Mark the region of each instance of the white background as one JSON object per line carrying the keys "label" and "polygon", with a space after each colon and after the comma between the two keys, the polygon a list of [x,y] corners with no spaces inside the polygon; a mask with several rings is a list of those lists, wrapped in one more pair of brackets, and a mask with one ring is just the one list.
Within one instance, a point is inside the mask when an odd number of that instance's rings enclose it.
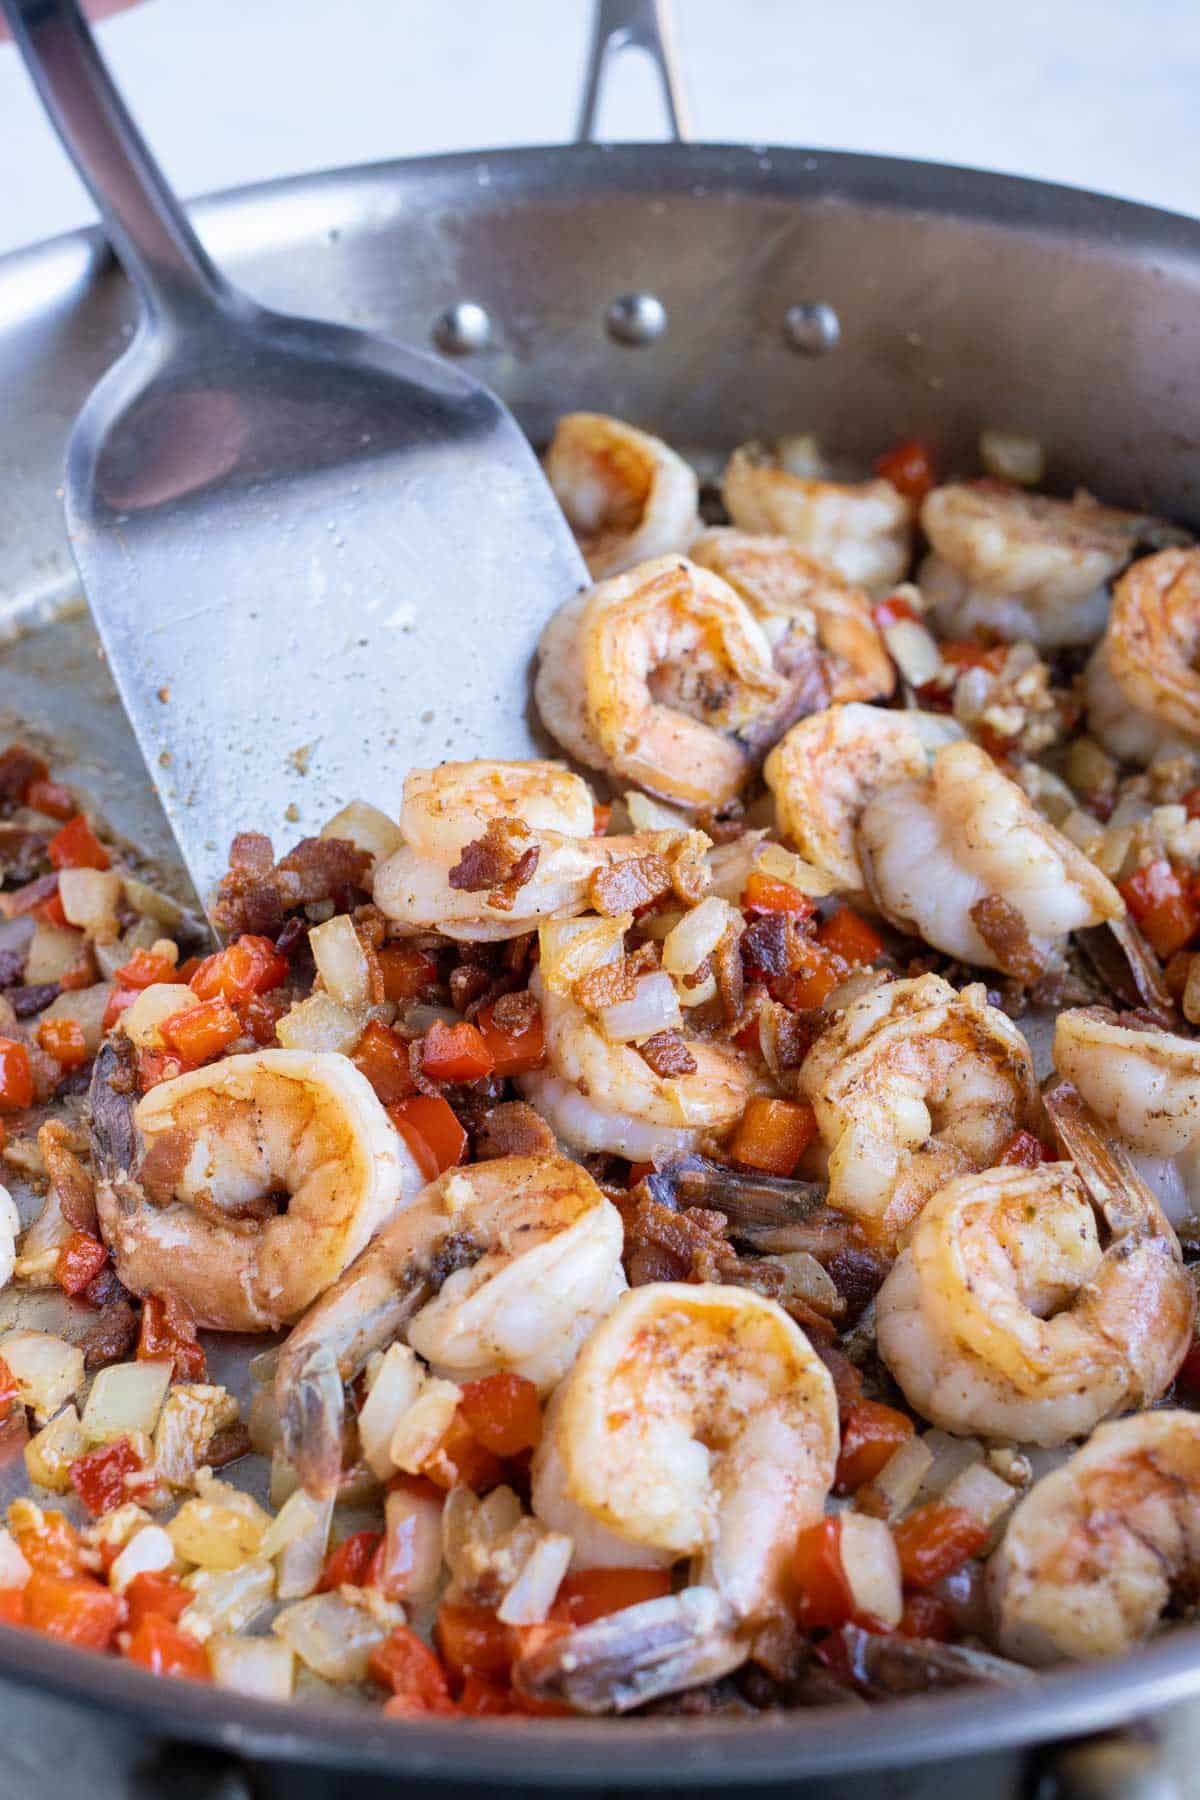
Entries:
{"label": "white background", "polygon": [[[1037,175],[1200,212],[1200,4],[1184,0],[833,0],[676,0],[677,27],[698,137],[875,150]],[[588,0],[148,0],[101,27],[102,41],[132,106],[176,185],[187,194],[317,167],[444,149],[563,140],[573,128],[590,12]],[[0,48],[0,251],[89,221],[89,206],[39,113],[11,45]],[[652,85],[631,57],[604,121],[611,136],[658,135]]]}

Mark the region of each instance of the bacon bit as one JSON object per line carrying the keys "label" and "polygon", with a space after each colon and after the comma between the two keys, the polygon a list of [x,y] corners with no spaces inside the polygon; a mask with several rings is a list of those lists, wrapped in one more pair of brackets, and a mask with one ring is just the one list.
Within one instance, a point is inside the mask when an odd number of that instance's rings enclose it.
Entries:
{"label": "bacon bit", "polygon": [[482,837],[465,844],[458,863],[449,870],[448,879],[451,888],[469,892],[488,892],[488,904],[500,911],[512,911],[518,891],[532,879],[540,859],[540,846],[529,842],[529,829],[517,819],[502,818],[489,821]]}
{"label": "bacon bit", "polygon": [[60,984],[55,982],[21,986],[9,990],[7,997],[18,1019],[32,1017],[47,1008],[60,992]]}
{"label": "bacon bit", "polygon": [[1030,1132],[1020,1129],[1011,1138],[999,1159],[1000,1166],[1035,1168],[1046,1162],[1055,1161],[1055,1153]]}
{"label": "bacon bit", "polygon": [[459,1013],[467,1014],[472,1005],[489,995],[494,985],[493,977],[481,963],[463,962],[451,971],[448,982],[451,1003]]}
{"label": "bacon bit", "polygon": [[676,1212],[641,1192],[633,1196],[632,1211],[627,1201],[622,1208],[625,1224],[624,1263],[631,1287],[659,1281],[710,1280],[716,1251],[724,1245],[725,1216],[709,1208],[691,1208]]}
{"label": "bacon bit", "polygon": [[578,1004],[591,1011],[633,999],[639,977],[658,968],[660,961],[660,951],[656,944],[648,942],[640,946],[630,955],[591,971],[575,984],[573,995]]}
{"label": "bacon bit", "polygon": [[672,889],[671,868],[662,856],[653,852],[646,856],[621,862],[595,872],[589,885],[589,899],[592,910],[606,916],[615,916],[628,912],[636,912],[657,900]]}
{"label": "bacon bit", "polygon": [[1026,985],[1035,983],[1043,971],[1044,964],[1031,943],[1027,924],[1022,914],[1009,902],[999,895],[988,894],[969,907],[970,917],[1004,972]]}
{"label": "bacon bit", "polygon": [[637,1047],[640,1054],[655,1074],[665,1079],[689,1075],[695,1072],[697,1065],[695,1057],[684,1042],[678,1031],[666,1030],[655,1034]]}
{"label": "bacon bit", "polygon": [[34,781],[45,779],[49,773],[47,764],[22,745],[14,743],[0,753],[0,804],[18,805],[26,800],[29,788]]}
{"label": "bacon bit", "polygon": [[747,926],[740,939],[740,950],[745,969],[766,978],[778,978],[794,972],[801,962],[800,941],[792,915],[776,909],[754,918]]}
{"label": "bacon bit", "polygon": [[745,1002],[746,978],[740,951],[740,934],[732,924],[726,930],[712,954],[712,968],[725,1022],[730,1025],[741,1018]]}
{"label": "bacon bit", "polygon": [[508,1101],[492,1107],[485,1115],[474,1139],[475,1158],[480,1161],[515,1155],[535,1157],[553,1155],[557,1149],[557,1142],[551,1129],[533,1107],[524,1101]]}
{"label": "bacon bit", "polygon": [[275,865],[271,840],[262,833],[240,833],[234,838],[230,852],[230,867],[219,887],[213,911],[214,924],[231,935],[249,934],[278,938],[285,926],[285,914],[303,906],[344,897],[366,887],[370,856],[347,840],[328,838],[305,838]]}
{"label": "bacon bit", "polygon": [[59,783],[46,779],[38,778],[31,782],[25,796],[25,805],[60,821],[67,821],[77,810],[77,805],[70,791]]}

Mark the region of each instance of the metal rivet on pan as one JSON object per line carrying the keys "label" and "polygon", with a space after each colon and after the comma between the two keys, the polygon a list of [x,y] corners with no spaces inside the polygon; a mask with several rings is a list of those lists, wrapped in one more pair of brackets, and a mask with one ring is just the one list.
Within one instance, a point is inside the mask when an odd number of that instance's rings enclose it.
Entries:
{"label": "metal rivet on pan", "polygon": [[791,348],[804,355],[824,356],[836,347],[840,336],[840,323],[836,311],[828,304],[821,302],[805,302],[792,305],[784,316],[784,334]]}
{"label": "metal rivet on pan", "polygon": [[438,318],[433,329],[433,338],[439,349],[449,354],[461,355],[479,351],[488,347],[491,336],[491,320],[485,308],[474,301],[464,300],[450,305]]}
{"label": "metal rivet on pan", "polygon": [[667,325],[667,313],[661,301],[651,293],[631,293],[619,297],[612,302],[606,312],[606,326],[610,336],[618,342],[634,347],[650,345],[663,334]]}

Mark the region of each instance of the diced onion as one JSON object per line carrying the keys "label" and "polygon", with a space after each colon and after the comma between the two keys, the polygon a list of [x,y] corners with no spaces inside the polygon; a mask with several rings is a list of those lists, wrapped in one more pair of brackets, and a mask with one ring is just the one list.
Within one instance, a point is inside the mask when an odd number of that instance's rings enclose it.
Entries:
{"label": "diced onion", "polygon": [[277,1021],[276,1034],[280,1044],[289,1049],[317,1052],[331,1051],[349,1055],[362,1035],[364,1021],[361,1015],[350,1011],[327,993],[319,992],[293,1006]]}
{"label": "diced onion", "polygon": [[122,896],[121,877],[112,871],[79,868],[60,870],[58,891],[63,913],[69,924],[82,928],[99,943],[110,942],[120,935],[118,909]]}
{"label": "diced onion", "polygon": [[35,1330],[14,1330],[0,1338],[0,1355],[7,1364],[16,1382],[22,1403],[32,1408],[39,1424],[49,1420],[77,1393],[83,1382],[84,1358],[81,1350],[60,1337]]}
{"label": "diced onion", "polygon": [[385,1481],[397,1470],[391,1455],[392,1438],[401,1420],[415,1402],[425,1379],[423,1368],[410,1346],[398,1343],[389,1346],[358,1416],[359,1439],[364,1459],[380,1481]]}
{"label": "diced onion", "polygon": [[98,1371],[82,1414],[82,1429],[91,1444],[101,1444],[134,1432],[152,1434],[171,1382],[173,1364],[164,1360],[143,1360],[113,1365]]}
{"label": "diced onion", "polygon": [[849,1511],[841,1515],[841,1560],[854,1600],[855,1614],[877,1618],[888,1626],[894,1626],[900,1621],[903,1605],[900,1565],[894,1538],[890,1526],[881,1519]]}
{"label": "diced onion", "polygon": [[941,653],[936,642],[924,625],[916,621],[903,618],[884,628],[883,635],[889,652],[906,681],[913,687],[923,687],[937,675],[941,665]]}
{"label": "diced onion", "polygon": [[685,815],[637,790],[632,790],[623,795],[633,830],[639,832],[691,830],[691,823]]}
{"label": "diced onion", "polygon": [[790,434],[776,441],[775,458],[777,465],[791,475],[804,480],[826,480],[830,472],[829,465],[822,451],[819,439],[815,433]]}
{"label": "diced onion", "polygon": [[[295,1508],[301,1522],[301,1529],[284,1546],[277,1560],[277,1593],[280,1599],[299,1599],[311,1594],[318,1584],[325,1560],[334,1506],[334,1495],[315,1503],[298,1488],[285,1503],[278,1517],[289,1516],[289,1529],[292,1515],[288,1510]],[[302,1499],[308,1500],[307,1512],[299,1506]]]}
{"label": "diced onion", "polygon": [[120,1027],[138,1049],[163,1049],[162,1025],[168,1019],[201,1004],[199,997],[184,983],[155,983],[142,990],[120,1017]]}
{"label": "diced onion", "polygon": [[70,1490],[69,1468],[89,1448],[74,1404],[67,1406],[27,1443],[24,1453],[26,1470],[30,1480],[36,1485],[62,1494]]}
{"label": "diced onion", "polygon": [[109,1584],[115,1592],[122,1594],[136,1575],[149,1572],[159,1572],[171,1568],[174,1562],[174,1548],[168,1533],[158,1525],[151,1524],[143,1527],[132,1537],[114,1560],[109,1571]]}
{"label": "diced onion", "polygon": [[172,1487],[183,1488],[191,1486],[207,1452],[214,1433],[231,1425],[238,1419],[237,1400],[223,1387],[213,1384],[175,1383],[167,1394],[154,1431],[154,1453],[156,1470],[160,1479]]}
{"label": "diced onion", "polygon": [[354,800],[343,807],[320,831],[321,838],[349,841],[372,858],[375,863],[383,861],[403,844],[403,835],[398,825],[378,808],[364,801]]}
{"label": "diced onion", "polygon": [[611,1042],[626,1043],[644,1040],[660,1032],[677,1030],[682,1023],[682,1015],[671,976],[662,970],[658,970],[638,978],[634,994],[629,1000],[616,1002],[600,1009],[598,1015],[602,1029]]}
{"label": "diced onion", "polygon": [[1022,486],[1037,486],[1045,477],[1045,456],[1043,444],[1031,435],[985,428],[980,434],[978,444],[980,460],[986,473],[996,478]]}
{"label": "diced onion", "polygon": [[79,931],[70,927],[61,927],[45,921],[38,921],[28,949],[24,977],[28,984],[39,984],[56,982],[79,965],[86,941]]}
{"label": "diced onion", "polygon": [[941,1498],[944,1504],[960,1507],[978,1517],[983,1525],[990,1526],[1012,1506],[1018,1497],[1016,1490],[980,1460],[972,1463],[958,1473],[943,1491]]}
{"label": "diced onion", "polygon": [[238,1632],[250,1623],[272,1600],[275,1590],[275,1569],[269,1561],[253,1560],[231,1569],[198,1569],[184,1578],[184,1585],[194,1592],[194,1599],[179,1619],[180,1629],[204,1643],[214,1632]]}
{"label": "diced onion", "polygon": [[0,1588],[6,1589],[23,1587],[31,1575],[31,1568],[10,1531],[0,1526]]}
{"label": "diced onion", "polygon": [[257,1552],[264,1557],[275,1557],[298,1537],[311,1528],[319,1515],[319,1504],[302,1489],[296,1489],[273,1519],[260,1540]]}
{"label": "diced onion", "polygon": [[85,988],[59,994],[39,1016],[39,1020],[64,1019],[72,1020],[80,1026],[89,1055],[94,1055],[99,1049],[103,1034],[103,1018],[113,990],[113,983],[106,981]]}
{"label": "diced onion", "polygon": [[827,1316],[832,1316],[842,1310],[841,1297],[835,1283],[818,1260],[808,1252],[798,1251],[777,1254],[762,1259],[784,1269],[787,1277],[785,1287],[779,1297],[783,1305],[793,1298],[805,1301]]}
{"label": "diced onion", "polygon": [[881,1518],[895,1520],[912,1505],[933,1463],[933,1454],[923,1437],[913,1436],[901,1443],[875,1478],[859,1491],[855,1501],[859,1506]]}
{"label": "diced onion", "polygon": [[230,1691],[263,1699],[286,1700],[292,1697],[294,1687],[295,1657],[290,1645],[275,1637],[248,1637],[214,1634],[206,1645],[214,1685]]}
{"label": "diced onion", "polygon": [[754,869],[773,879],[781,880],[795,887],[810,898],[823,898],[836,890],[837,882],[834,878],[776,842],[768,841],[760,845],[753,864]]}
{"label": "diced onion", "polygon": [[412,1492],[401,1488],[387,1494],[385,1505],[386,1526],[379,1586],[389,1595],[417,1602],[430,1598],[438,1586],[442,1567],[442,1501],[428,1494]]}
{"label": "diced onion", "polygon": [[393,1432],[390,1447],[390,1456],[395,1467],[407,1473],[418,1474],[424,1463],[431,1456],[450,1424],[458,1405],[461,1391],[455,1383],[438,1378],[426,1380],[416,1399],[400,1418]]}
{"label": "diced onion", "polygon": [[282,1427],[273,1389],[266,1385],[259,1385],[254,1389],[246,1419],[246,1424],[252,1448],[259,1454],[269,1458],[282,1439]]}
{"label": "diced onion", "polygon": [[662,966],[670,975],[692,975],[712,953],[731,924],[742,924],[730,903],[711,893],[685,914],[664,940],[662,952]]}
{"label": "diced onion", "polygon": [[370,1653],[404,1619],[403,1608],[395,1607],[393,1621],[379,1615],[383,1609],[369,1609],[346,1600],[341,1593],[331,1592],[302,1599],[283,1609],[272,1623],[272,1631],[288,1645],[306,1666],[327,1680],[341,1685],[365,1680]]}
{"label": "diced onion", "polygon": [[590,917],[543,922],[539,929],[541,981],[551,992],[569,994],[578,981],[622,952],[625,934],[632,924],[632,913],[612,917]]}
{"label": "diced onion", "polygon": [[167,1527],[176,1554],[183,1560],[206,1570],[228,1571],[258,1557],[261,1543],[272,1521],[270,1517],[250,1496],[223,1483],[209,1480],[197,1497],[185,1501]]}
{"label": "diced onion", "polygon": [[536,1624],[545,1620],[570,1563],[574,1546],[570,1537],[558,1532],[546,1532],[535,1545],[516,1579],[508,1589],[497,1609],[497,1618],[503,1623],[515,1625]]}
{"label": "diced onion", "polygon": [[125,900],[138,913],[147,916],[157,924],[175,933],[187,924],[191,916],[181,904],[172,898],[138,879],[124,874],[121,879]]}
{"label": "diced onion", "polygon": [[982,1448],[980,1441],[974,1438],[957,1438],[935,1428],[924,1434],[924,1441],[932,1456],[932,1461],[920,1492],[920,1500],[941,1496],[944,1490],[959,1472],[981,1456]]}
{"label": "diced onion", "polygon": [[340,914],[311,930],[308,939],[318,974],[331,997],[350,1012],[364,1013],[371,1003],[370,973],[365,951],[351,920],[346,914]]}

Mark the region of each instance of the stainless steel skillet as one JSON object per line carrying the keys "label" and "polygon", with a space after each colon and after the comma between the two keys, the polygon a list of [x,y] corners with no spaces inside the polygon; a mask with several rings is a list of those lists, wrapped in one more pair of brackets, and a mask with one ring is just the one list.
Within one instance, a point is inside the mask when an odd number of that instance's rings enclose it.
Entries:
{"label": "stainless steel skillet", "polygon": [[[1200,223],[1104,197],[973,172],[875,158],[679,143],[642,147],[573,146],[420,160],[301,178],[201,202],[193,216],[210,250],[257,299],[465,354],[538,440],[570,406],[599,406],[666,432],[682,447],[724,451],[746,434],[814,429],[839,450],[867,452],[915,429],[933,440],[944,466],[969,465],[981,424],[1030,430],[1046,442],[1055,486],[1084,482],[1108,498],[1200,522],[1200,388],[1193,377],[1200,334]],[[372,1715],[260,1706],[220,1693],[163,1685],[119,1663],[87,1659],[35,1638],[0,1633],[0,1674],[140,1714],[158,1729],[294,1759],[449,1778],[694,1785],[833,1774],[946,1757],[1094,1729],[1200,1691],[1200,1637],[1186,1630],[1119,1664],[1049,1677],[1026,1699],[975,1691],[864,1714],[791,1713],[746,1724],[704,1719],[555,1724],[524,1720],[383,1727]],[[166,857],[170,846],[84,618],[63,615],[75,589],[55,493],[69,424],[91,384],[123,347],[135,306],[96,234],[82,232],[0,261],[0,622],[19,637],[0,652],[0,729],[18,719],[42,726],[120,831]],[[526,720],[496,716],[485,688],[466,692],[415,654],[396,676],[397,703],[437,707],[448,752],[523,752],[531,741]]]}

